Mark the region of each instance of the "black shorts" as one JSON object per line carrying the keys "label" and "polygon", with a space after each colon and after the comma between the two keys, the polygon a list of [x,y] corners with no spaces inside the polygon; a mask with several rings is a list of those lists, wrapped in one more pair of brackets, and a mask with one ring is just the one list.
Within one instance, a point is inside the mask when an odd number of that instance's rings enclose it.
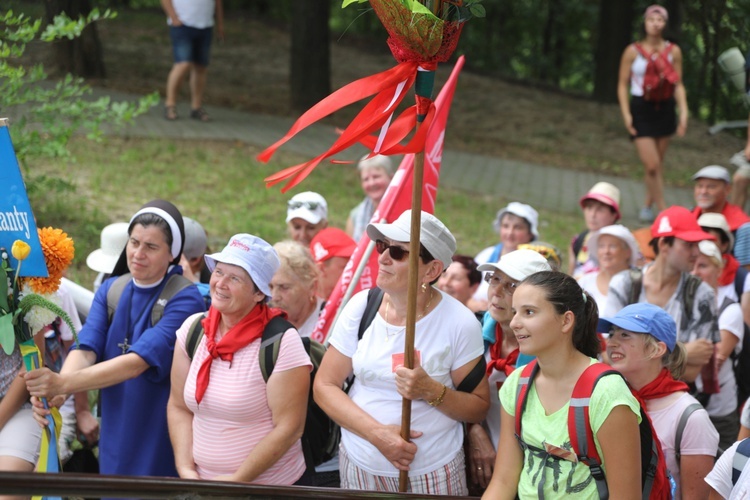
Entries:
{"label": "black shorts", "polygon": [[631,96],[630,109],[634,126],[638,134],[630,139],[641,137],[650,137],[657,138],[670,136],[674,134],[677,127],[676,108],[676,103],[674,98],[659,102],[649,101],[645,101],[643,97],[639,96]]}

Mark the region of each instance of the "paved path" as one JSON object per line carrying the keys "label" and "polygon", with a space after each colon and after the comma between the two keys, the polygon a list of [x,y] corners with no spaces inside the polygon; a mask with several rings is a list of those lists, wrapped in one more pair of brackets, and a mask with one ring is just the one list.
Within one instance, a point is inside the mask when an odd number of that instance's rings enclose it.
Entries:
{"label": "paved path", "polygon": [[[637,226],[637,213],[642,203],[643,187],[640,181],[544,166],[451,150],[445,150],[441,170],[441,185],[482,194],[496,194],[506,199],[526,202],[535,207],[567,213],[580,213],[578,199],[598,181],[610,181],[621,189],[621,201],[624,223]],[[206,139],[240,141],[263,147],[270,145],[283,136],[295,119],[255,114],[218,107],[205,106],[213,121],[205,124],[188,118],[188,104],[178,105],[179,120],[171,122],[164,119],[162,105],[156,106],[120,133],[135,137],[167,137],[185,139]],[[336,136],[332,126],[316,125],[307,130],[282,147],[282,151],[288,151],[312,157],[323,151],[322,145],[330,145]],[[693,205],[692,189],[667,187],[665,195],[669,204]],[[134,99],[133,95],[107,90],[95,90],[96,95],[109,95],[116,100]],[[338,157],[352,159],[360,157],[366,151],[361,148],[353,148]]]}

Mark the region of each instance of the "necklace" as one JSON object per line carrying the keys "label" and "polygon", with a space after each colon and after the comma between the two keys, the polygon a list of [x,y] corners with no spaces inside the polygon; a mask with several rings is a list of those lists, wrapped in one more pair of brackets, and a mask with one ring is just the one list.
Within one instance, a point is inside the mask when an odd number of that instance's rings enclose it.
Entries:
{"label": "necklace", "polygon": [[[405,331],[406,326],[400,327],[395,332],[390,332],[388,325],[390,324],[388,320],[389,314],[390,297],[386,303],[385,314],[386,332],[385,341],[387,342],[391,337],[396,335],[402,331]],[[417,321],[424,317],[428,311],[430,307],[433,296],[433,291],[430,286],[430,295],[428,299],[427,303],[423,310],[421,314],[417,316],[416,321]]]}

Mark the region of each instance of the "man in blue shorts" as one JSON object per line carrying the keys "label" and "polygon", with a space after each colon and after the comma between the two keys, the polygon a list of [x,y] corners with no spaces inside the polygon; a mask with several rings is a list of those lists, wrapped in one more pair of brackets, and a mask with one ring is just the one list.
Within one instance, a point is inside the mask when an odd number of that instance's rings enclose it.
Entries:
{"label": "man in blue shorts", "polygon": [[219,40],[223,40],[223,9],[222,0],[160,0],[168,19],[173,49],[174,64],[168,76],[166,93],[165,116],[167,120],[177,120],[176,98],[179,88],[186,75],[190,73],[191,107],[190,117],[203,121],[209,121],[209,116],[202,107],[202,98],[205,87],[214,22]]}

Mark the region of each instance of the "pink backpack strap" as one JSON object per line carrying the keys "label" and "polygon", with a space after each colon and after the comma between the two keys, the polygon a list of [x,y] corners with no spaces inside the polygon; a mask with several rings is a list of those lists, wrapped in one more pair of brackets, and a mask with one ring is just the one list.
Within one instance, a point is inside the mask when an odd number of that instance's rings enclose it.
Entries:
{"label": "pink backpack strap", "polygon": [[531,384],[538,371],[538,367],[537,360],[535,359],[523,367],[517,387],[516,396],[515,421],[515,430],[516,438],[521,442],[521,427],[522,415],[525,408],[529,390]]}

